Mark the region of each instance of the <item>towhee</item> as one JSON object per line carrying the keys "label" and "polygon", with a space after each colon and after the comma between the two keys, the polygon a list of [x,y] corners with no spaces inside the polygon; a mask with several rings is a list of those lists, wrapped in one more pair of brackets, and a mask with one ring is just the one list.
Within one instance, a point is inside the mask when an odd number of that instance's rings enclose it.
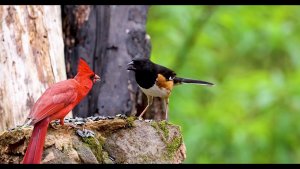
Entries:
{"label": "towhee", "polygon": [[143,115],[152,103],[153,101],[153,97],[159,97],[163,98],[166,116],[166,121],[168,116],[168,111],[169,95],[170,95],[174,85],[185,83],[190,83],[202,85],[207,85],[211,86],[215,84],[203,81],[184,78],[176,77],[176,73],[172,70],[163,66],[156,64],[152,62],[147,58],[134,58],[128,65],[127,70],[131,70],[135,72],[135,78],[138,85],[145,95],[147,96],[148,104],[139,116],[139,119],[141,119]]}

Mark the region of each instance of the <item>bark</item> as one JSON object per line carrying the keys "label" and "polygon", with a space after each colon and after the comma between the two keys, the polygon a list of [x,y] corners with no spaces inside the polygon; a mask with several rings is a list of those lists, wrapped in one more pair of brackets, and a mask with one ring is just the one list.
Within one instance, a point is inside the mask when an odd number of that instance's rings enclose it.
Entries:
{"label": "bark", "polygon": [[[148,6],[138,5],[115,6],[115,5],[106,6],[90,5],[68,5],[63,7],[63,27],[65,46],[66,44],[65,53],[68,78],[73,77],[76,73],[76,67],[77,63],[73,62],[79,57],[83,57],[92,67],[96,74],[101,75],[102,81],[94,86],[91,93],[73,110],[74,116],[85,117],[97,114],[108,116],[119,114],[133,115],[138,114],[146,107],[147,102],[146,98],[139,89],[135,81],[133,72],[126,71],[127,64],[134,57],[150,57],[150,52],[151,48],[150,39],[145,30],[147,16]],[[147,118],[158,119],[162,119],[162,103],[159,99],[155,99],[154,104],[146,115]]]}
{"label": "bark", "polygon": [[[82,163],[126,164],[139,163],[182,163],[186,157],[186,152],[181,133],[180,127],[163,121],[159,122],[151,121],[151,122],[135,120],[131,117],[127,118],[116,117],[112,119],[97,120],[93,121],[91,120],[85,123],[79,130],[83,128],[93,131],[95,135],[88,137],[79,137],[77,129],[57,125],[58,129],[48,128],[43,154],[42,163],[53,163],[57,164]],[[3,132],[0,136],[0,163],[21,163],[27,146],[32,128],[20,128]]]}
{"label": "bark", "polygon": [[0,81],[0,131],[17,125],[23,123],[34,103],[46,88],[53,83],[66,79],[65,64],[63,56],[63,52],[64,46],[62,37],[61,20],[61,11],[59,6],[0,6],[0,72],[1,76]]}

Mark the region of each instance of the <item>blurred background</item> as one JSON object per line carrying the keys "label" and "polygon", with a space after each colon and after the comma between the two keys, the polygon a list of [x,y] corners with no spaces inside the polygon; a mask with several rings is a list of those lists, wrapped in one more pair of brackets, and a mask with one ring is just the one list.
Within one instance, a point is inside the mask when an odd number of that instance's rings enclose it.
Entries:
{"label": "blurred background", "polygon": [[152,46],[151,61],[166,66],[176,71],[178,76],[198,79],[216,83],[214,87],[199,86],[190,84],[182,85],[175,87],[170,98],[170,111],[169,116],[170,122],[181,126],[187,150],[187,158],[184,163],[300,163],[300,55],[300,6],[190,6],[150,6],[147,23],[147,32],[151,36]]}

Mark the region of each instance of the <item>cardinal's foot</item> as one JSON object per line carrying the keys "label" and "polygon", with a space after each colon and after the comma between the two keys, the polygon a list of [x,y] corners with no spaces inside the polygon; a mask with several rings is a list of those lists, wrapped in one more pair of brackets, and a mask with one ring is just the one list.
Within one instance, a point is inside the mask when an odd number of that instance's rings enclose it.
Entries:
{"label": "cardinal's foot", "polygon": [[54,121],[56,122],[50,123],[50,127],[56,130],[59,128],[57,127],[56,126],[60,123],[58,122]]}

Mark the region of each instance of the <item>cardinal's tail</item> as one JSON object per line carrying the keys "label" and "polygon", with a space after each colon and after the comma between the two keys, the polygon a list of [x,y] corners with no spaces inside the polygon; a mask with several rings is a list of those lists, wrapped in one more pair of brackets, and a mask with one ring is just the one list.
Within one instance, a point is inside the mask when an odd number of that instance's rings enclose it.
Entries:
{"label": "cardinal's tail", "polygon": [[184,78],[176,77],[173,79],[174,81],[175,86],[176,84],[187,83],[191,83],[200,85],[204,85],[213,86],[214,84],[209,82],[198,80]]}
{"label": "cardinal's tail", "polygon": [[45,139],[47,131],[48,126],[50,122],[50,118],[48,117],[44,119],[35,124],[34,127],[29,143],[23,160],[23,164],[39,164],[41,160],[43,151],[43,147],[45,142]]}

